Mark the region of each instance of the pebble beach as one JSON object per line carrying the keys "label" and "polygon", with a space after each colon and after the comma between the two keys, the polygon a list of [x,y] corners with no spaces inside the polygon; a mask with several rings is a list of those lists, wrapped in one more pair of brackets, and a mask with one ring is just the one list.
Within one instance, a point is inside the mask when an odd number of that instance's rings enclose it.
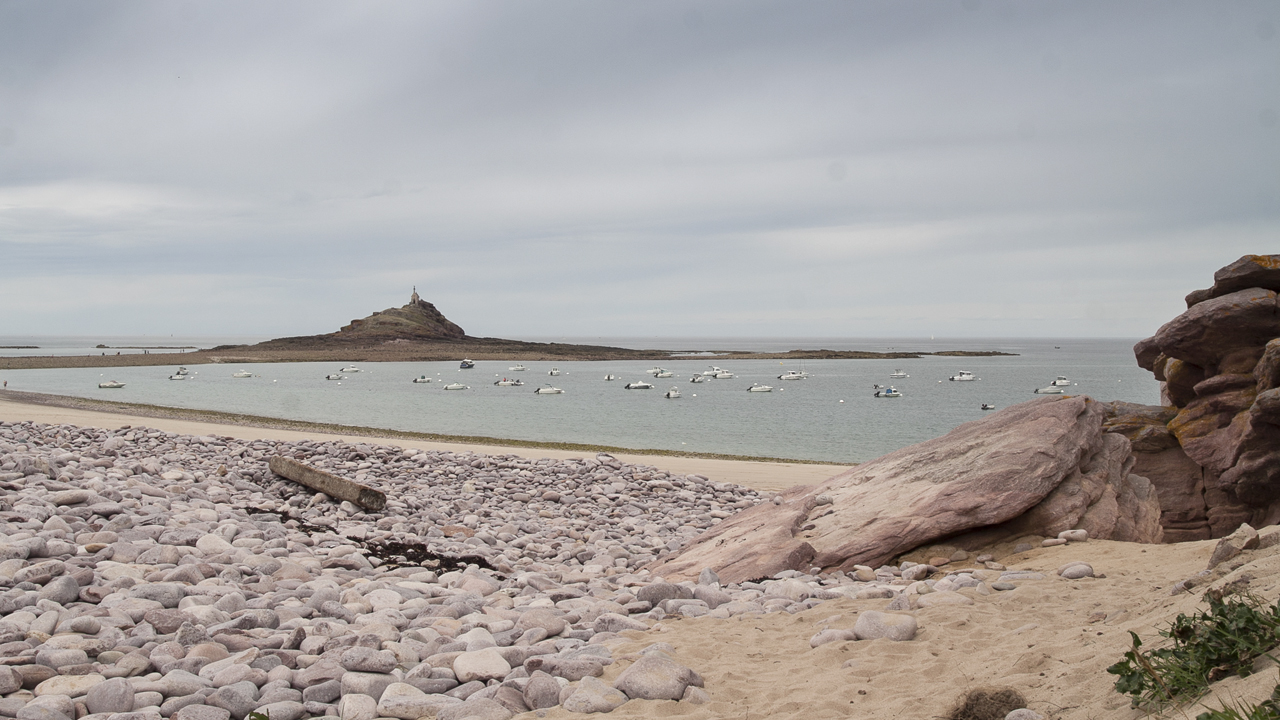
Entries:
{"label": "pebble beach", "polygon": [[[1113,689],[1105,668],[1124,654],[1130,630],[1146,635],[1199,600],[1185,585],[1263,577],[1253,590],[1274,600],[1275,547],[1253,551],[1203,577],[1214,541],[1153,546],[1090,540],[992,548],[978,554],[940,545],[922,549],[892,565],[831,574],[788,573],[727,585],[708,570],[695,581],[669,583],[644,569],[737,510],[771,501],[772,490],[605,455],[533,458],[486,449],[408,448],[365,440],[237,438],[214,426],[183,433],[127,423],[113,427],[17,420],[10,404],[0,425],[0,695],[0,716],[28,720],[240,720],[257,710],[274,720],[555,717],[607,712],[624,717],[940,717],[968,689],[993,684],[1018,688],[1030,712],[1051,718],[1142,717]],[[388,505],[376,514],[272,475],[266,462],[278,454],[383,490]]]}

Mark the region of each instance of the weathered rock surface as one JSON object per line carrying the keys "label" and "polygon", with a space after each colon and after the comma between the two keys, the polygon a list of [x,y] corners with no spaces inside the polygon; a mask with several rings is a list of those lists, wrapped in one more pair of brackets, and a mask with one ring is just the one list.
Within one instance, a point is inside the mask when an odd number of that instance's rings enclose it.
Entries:
{"label": "weathered rock surface", "polygon": [[[1084,528],[1092,538],[1150,542],[1161,541],[1160,506],[1150,481],[1130,473],[1129,440],[1101,432],[1105,407],[1086,397],[1057,397],[1032,400],[959,427],[945,436],[909,447],[848,470],[819,485],[790,488],[770,503],[741,512],[699,537],[674,557],[650,566],[655,575],[692,580],[708,566],[725,581],[736,582],[814,566],[851,571],[855,565],[879,566],[892,557],[934,540],[981,529],[985,543],[1002,536],[1032,533],[1053,536],[1066,529]],[[831,498],[831,504],[817,505],[819,495]]]}
{"label": "weathered rock surface", "polygon": [[[1133,425],[1117,421],[1112,429],[1133,440],[1137,471],[1153,481],[1161,497],[1164,524],[1170,540],[1221,537],[1243,522],[1269,524],[1280,512],[1280,395],[1269,395],[1280,383],[1280,272],[1280,255],[1248,255],[1215,273],[1214,287],[1188,295],[1188,310],[1134,346],[1139,365],[1151,371],[1162,384],[1164,401],[1175,414],[1163,422],[1177,446],[1158,447],[1138,442]],[[1148,433],[1159,435],[1154,423]]]}

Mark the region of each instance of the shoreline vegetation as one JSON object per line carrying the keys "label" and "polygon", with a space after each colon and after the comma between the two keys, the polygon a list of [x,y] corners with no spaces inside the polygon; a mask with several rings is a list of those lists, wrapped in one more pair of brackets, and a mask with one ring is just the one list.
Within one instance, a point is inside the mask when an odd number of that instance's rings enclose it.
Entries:
{"label": "shoreline vegetation", "polygon": [[718,360],[765,360],[792,361],[823,359],[916,359],[927,356],[954,357],[1017,356],[1013,353],[990,351],[887,352],[818,350],[794,350],[777,354],[741,351],[639,350],[602,346],[525,342],[483,338],[442,341],[411,341],[395,340],[378,343],[314,342],[312,338],[286,338],[253,345],[223,346],[186,352],[108,354],[58,356],[48,355],[0,357],[0,370],[107,367],[300,362],[424,362],[457,361],[466,358],[478,361],[511,361],[532,362],[633,360],[671,362]]}
{"label": "shoreline vegetation", "polygon": [[600,453],[802,465],[853,466],[855,462],[839,463],[812,460],[655,449],[644,449],[592,444],[509,439],[484,436],[452,435],[286,419],[222,411],[193,409],[9,390],[0,390],[0,400],[23,404],[138,416],[142,417],[270,429],[387,439],[410,440],[514,448],[554,450],[591,454]]}

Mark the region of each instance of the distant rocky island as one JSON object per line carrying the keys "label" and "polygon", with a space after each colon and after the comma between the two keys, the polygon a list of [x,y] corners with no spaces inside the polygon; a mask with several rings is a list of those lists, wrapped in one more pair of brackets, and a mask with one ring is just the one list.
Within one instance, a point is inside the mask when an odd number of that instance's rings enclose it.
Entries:
{"label": "distant rocky island", "polygon": [[[279,338],[252,345],[228,345],[181,354],[181,364],[277,362],[409,362],[458,360],[545,361],[656,360],[672,362],[685,359],[703,360],[711,356],[696,349],[635,349],[567,343],[546,343],[471,336],[429,302],[421,298],[414,287],[409,304],[396,308],[389,308],[352,321],[335,332],[317,335]],[[715,351],[715,359],[767,359],[790,360],[825,359],[908,359],[931,355],[970,357],[1012,355],[996,351],[878,352],[817,349],[770,353],[739,351]],[[174,354],[124,355],[44,356],[0,358],[0,369],[171,365],[180,360]]]}

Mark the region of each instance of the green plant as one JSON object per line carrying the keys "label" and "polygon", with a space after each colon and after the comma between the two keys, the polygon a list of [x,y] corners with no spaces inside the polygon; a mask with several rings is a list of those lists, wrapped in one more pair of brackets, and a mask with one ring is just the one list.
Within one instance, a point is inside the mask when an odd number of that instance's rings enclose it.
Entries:
{"label": "green plant", "polygon": [[1212,710],[1198,714],[1196,720],[1280,720],[1280,685],[1277,685],[1273,691],[1270,698],[1254,706],[1241,705],[1225,706],[1220,710]]}
{"label": "green plant", "polygon": [[1130,696],[1133,706],[1157,706],[1194,698],[1202,694],[1212,682],[1234,674],[1244,677],[1251,672],[1253,660],[1280,644],[1280,603],[1270,606],[1255,596],[1243,592],[1210,593],[1204,597],[1210,609],[1188,616],[1180,613],[1168,629],[1159,633],[1172,644],[1153,650],[1143,650],[1141,638],[1131,631],[1132,646],[1121,661],[1109,667],[1106,672],[1119,676],[1114,687],[1119,692]]}

